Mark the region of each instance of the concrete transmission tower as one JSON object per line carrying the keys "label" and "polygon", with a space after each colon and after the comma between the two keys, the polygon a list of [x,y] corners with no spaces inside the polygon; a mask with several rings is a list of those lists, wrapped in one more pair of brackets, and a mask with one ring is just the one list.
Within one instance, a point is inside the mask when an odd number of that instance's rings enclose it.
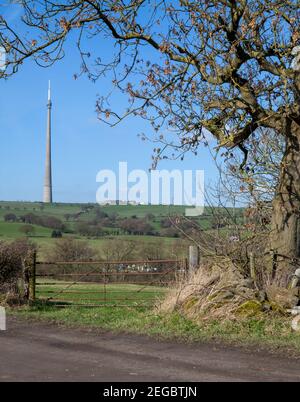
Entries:
{"label": "concrete transmission tower", "polygon": [[51,91],[50,80],[49,82],[48,94],[47,113],[47,122],[46,145],[46,153],[45,176],[44,183],[43,202],[46,203],[52,203],[52,177],[51,154],[51,111],[52,107],[51,96]]}

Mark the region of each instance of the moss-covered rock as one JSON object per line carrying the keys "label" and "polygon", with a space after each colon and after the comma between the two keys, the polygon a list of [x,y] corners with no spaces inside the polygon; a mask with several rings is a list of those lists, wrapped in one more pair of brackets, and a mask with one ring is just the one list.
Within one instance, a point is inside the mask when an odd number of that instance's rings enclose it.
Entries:
{"label": "moss-covered rock", "polygon": [[236,314],[241,316],[244,317],[250,317],[255,316],[259,314],[263,311],[263,308],[262,303],[256,300],[248,300],[239,306],[236,310]]}
{"label": "moss-covered rock", "polygon": [[273,301],[274,302],[270,302],[271,310],[274,312],[282,314],[286,314],[286,309],[282,307],[283,306],[279,304]]}

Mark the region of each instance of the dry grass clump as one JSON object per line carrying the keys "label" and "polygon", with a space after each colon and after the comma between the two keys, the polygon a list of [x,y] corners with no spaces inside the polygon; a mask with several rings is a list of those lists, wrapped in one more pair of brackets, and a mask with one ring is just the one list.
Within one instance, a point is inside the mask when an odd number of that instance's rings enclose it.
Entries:
{"label": "dry grass clump", "polygon": [[[255,316],[262,314],[263,312],[272,310],[272,306],[268,301],[266,292],[259,290],[252,279],[243,276],[237,265],[234,264],[230,258],[225,257],[202,265],[193,275],[179,282],[176,286],[169,294],[159,308],[162,312],[171,312],[175,310],[179,311],[189,318],[196,320],[201,319],[232,319]],[[284,310],[276,306],[276,311],[283,311]]]}
{"label": "dry grass clump", "polygon": [[271,284],[266,286],[266,292],[267,298],[270,302],[275,308],[275,305],[279,306],[279,308],[284,309],[289,309],[293,307],[298,304],[299,298],[299,288],[292,289],[288,288],[280,287],[275,284]]}

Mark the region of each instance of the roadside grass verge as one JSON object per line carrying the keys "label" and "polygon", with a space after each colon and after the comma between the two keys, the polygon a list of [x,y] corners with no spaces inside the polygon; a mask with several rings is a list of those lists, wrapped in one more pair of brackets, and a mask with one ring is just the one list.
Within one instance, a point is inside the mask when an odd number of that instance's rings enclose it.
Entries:
{"label": "roadside grass verge", "polygon": [[300,356],[300,334],[291,331],[291,317],[268,316],[260,318],[249,318],[236,321],[221,321],[217,320],[207,321],[198,324],[184,317],[176,311],[170,314],[159,314],[153,309],[126,307],[128,308],[108,307],[95,308],[77,307],[70,307],[62,308],[38,304],[30,307],[23,307],[11,310],[9,313],[26,319],[45,320],[70,326],[90,328],[97,328],[103,330],[107,330],[117,333],[121,332],[147,335],[166,340],[176,340],[186,342],[212,342],[230,344],[241,346],[253,346],[283,353],[289,352]]}

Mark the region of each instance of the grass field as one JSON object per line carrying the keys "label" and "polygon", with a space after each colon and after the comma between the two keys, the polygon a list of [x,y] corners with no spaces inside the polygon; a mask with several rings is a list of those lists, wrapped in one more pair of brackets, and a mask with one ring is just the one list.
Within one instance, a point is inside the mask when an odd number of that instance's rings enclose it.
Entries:
{"label": "grass field", "polygon": [[80,282],[76,283],[50,280],[39,280],[36,287],[37,289],[36,296],[38,301],[42,302],[48,300],[52,303],[67,304],[94,305],[106,306],[115,305],[130,306],[134,307],[139,306],[152,306],[164,297],[166,293],[166,288],[148,285],[126,284],[108,284],[86,283]]}
{"label": "grass field", "polygon": [[[45,204],[37,202],[22,202],[0,201],[0,218],[1,220],[6,213],[12,213],[19,215],[30,213],[34,213],[38,215],[48,215],[63,219],[65,214],[74,214],[80,212],[87,204],[75,204],[61,203]],[[183,214],[186,207],[182,206],[147,205],[146,205],[105,205],[100,208],[108,214],[116,213],[121,217],[130,217],[135,214],[138,217],[143,217],[147,214],[152,214],[156,217],[164,217],[170,214]],[[86,220],[90,217],[89,213],[84,214]]]}
{"label": "grass field", "polygon": [[[37,202],[18,202],[0,201],[0,222],[4,220],[4,215],[8,213],[12,213],[18,216],[24,215],[30,213],[41,216],[52,216],[60,219],[66,223],[65,214],[75,214],[84,211],[88,205],[91,205],[91,209],[85,212],[80,216],[80,220],[84,221],[94,218],[94,213],[93,208],[97,206],[96,204],[73,204],[61,203],[45,204]],[[165,218],[171,215],[184,215],[186,206],[181,206],[149,205],[107,205],[101,206],[101,210],[108,214],[116,214],[121,218],[128,218],[135,216],[138,218],[144,218],[148,213],[154,216],[153,225],[160,229],[159,221],[163,218]],[[197,218],[203,228],[210,227],[212,216],[212,212],[210,208],[206,207],[203,214]],[[242,216],[243,210],[242,208],[236,208],[234,213],[238,216]],[[216,211],[226,214],[225,210],[221,208],[215,208]],[[226,210],[233,212],[233,208],[229,208]],[[72,224],[72,220],[68,223]]]}
{"label": "grass field", "polygon": [[[9,223],[2,221],[0,221],[0,241],[3,237],[4,240],[9,239],[14,239],[22,237],[24,237],[24,233],[21,233],[20,228],[24,225],[21,223]],[[52,231],[51,229],[36,225],[33,225],[35,231],[33,236],[30,236],[36,239],[41,238],[50,238]]]}

